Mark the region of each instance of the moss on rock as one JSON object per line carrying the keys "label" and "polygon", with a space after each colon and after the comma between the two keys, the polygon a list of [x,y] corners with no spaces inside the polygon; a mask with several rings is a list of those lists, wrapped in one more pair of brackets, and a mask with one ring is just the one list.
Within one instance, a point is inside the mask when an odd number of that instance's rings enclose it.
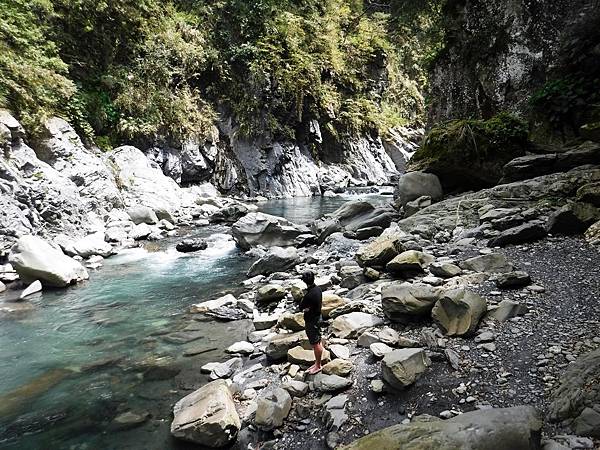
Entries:
{"label": "moss on rock", "polygon": [[450,121],[433,127],[426,137],[422,146],[413,157],[410,168],[437,174],[445,188],[476,188],[493,186],[501,179],[503,166],[512,159],[524,155],[529,145],[527,125],[520,119],[508,113],[502,113],[487,120],[479,120],[467,119]]}

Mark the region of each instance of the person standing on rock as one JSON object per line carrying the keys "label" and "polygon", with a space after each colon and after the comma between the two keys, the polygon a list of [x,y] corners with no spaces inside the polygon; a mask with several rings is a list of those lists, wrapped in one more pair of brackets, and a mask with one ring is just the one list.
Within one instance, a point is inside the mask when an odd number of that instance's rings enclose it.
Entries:
{"label": "person standing on rock", "polygon": [[302,274],[301,280],[307,285],[307,291],[300,304],[300,308],[304,314],[305,328],[310,344],[312,345],[315,357],[315,363],[306,371],[310,374],[315,374],[321,371],[321,360],[323,352],[323,346],[321,340],[320,323],[322,320],[321,316],[322,300],[322,291],[319,287],[315,285],[315,277],[312,271],[307,271]]}

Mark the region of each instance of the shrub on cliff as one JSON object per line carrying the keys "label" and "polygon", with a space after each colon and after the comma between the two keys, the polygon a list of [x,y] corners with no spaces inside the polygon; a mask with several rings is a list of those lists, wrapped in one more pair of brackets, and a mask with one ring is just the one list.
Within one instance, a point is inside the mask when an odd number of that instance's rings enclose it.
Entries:
{"label": "shrub on cliff", "polygon": [[477,120],[469,119],[449,121],[433,127],[425,139],[422,146],[413,157],[411,164],[412,170],[420,170],[437,174],[445,188],[460,189],[487,187],[497,184],[501,177],[503,166],[512,159],[524,155],[528,147],[528,129],[525,122],[511,114],[502,113],[488,120]]}

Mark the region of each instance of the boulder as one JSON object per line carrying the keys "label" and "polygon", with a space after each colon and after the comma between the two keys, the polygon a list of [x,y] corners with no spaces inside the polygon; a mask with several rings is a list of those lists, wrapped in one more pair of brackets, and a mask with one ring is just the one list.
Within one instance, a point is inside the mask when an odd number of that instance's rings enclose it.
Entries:
{"label": "boulder", "polygon": [[382,361],[382,375],[384,380],[391,386],[396,389],[403,389],[414,383],[427,369],[431,363],[423,348],[408,348],[406,349],[393,350],[385,354]]}
{"label": "boulder", "polygon": [[369,347],[372,353],[375,357],[379,359],[383,358],[386,354],[392,351],[393,349],[386,344],[381,342],[374,342],[376,343],[372,343]]}
{"label": "boulder", "polygon": [[361,267],[357,266],[344,266],[339,270],[339,275],[341,279],[340,286],[349,289],[353,289],[367,282],[366,278]]}
{"label": "boulder", "polygon": [[404,207],[407,203],[424,196],[429,197],[432,201],[437,201],[441,199],[443,195],[442,187],[439,178],[433,174],[421,172],[410,172],[401,176],[396,187],[394,196],[398,199],[399,205]]}
{"label": "boulder", "polygon": [[258,400],[255,421],[256,425],[260,428],[267,431],[282,426],[284,421],[287,417],[291,409],[292,403],[292,399],[289,393],[285,389],[279,388],[275,388],[274,390]]}
{"label": "boulder", "polygon": [[404,252],[403,252],[387,263],[386,267],[389,272],[396,273],[402,273],[406,272],[423,271],[431,263],[436,259],[433,256],[416,250],[409,250]]}
{"label": "boulder", "polygon": [[232,294],[228,294],[213,300],[206,301],[202,303],[192,305],[190,309],[190,313],[203,313],[220,308],[237,304],[237,300]]}
{"label": "boulder", "polygon": [[269,339],[265,352],[268,358],[275,360],[286,358],[289,349],[298,346],[306,346],[309,344],[306,332],[302,331],[300,332],[285,334],[284,333],[278,334]]}
{"label": "boulder", "polygon": [[207,249],[208,243],[203,239],[186,239],[176,244],[176,249],[178,252],[187,253],[199,251]]}
{"label": "boulder", "polygon": [[556,234],[572,235],[584,233],[591,225],[600,219],[600,210],[594,206],[588,203],[572,203],[564,206],[551,214],[545,227],[549,233]]}
{"label": "boulder", "polygon": [[[302,366],[306,367],[310,366],[315,363],[314,353],[312,349],[305,349],[299,345],[288,350],[287,355],[288,362]],[[322,356],[322,362],[323,364],[327,363],[330,359],[330,355],[328,351],[324,349]]]}
{"label": "boulder", "polygon": [[127,214],[133,223],[137,225],[144,223],[149,225],[153,225],[158,223],[158,219],[156,214],[153,209],[146,206],[141,206],[137,205],[126,209]]}
{"label": "boulder", "polygon": [[233,399],[226,382],[219,380],[209,383],[178,401],[174,407],[174,419],[171,425],[171,434],[176,438],[213,448],[222,447],[234,441],[241,426],[241,422],[237,413]]}
{"label": "boulder", "polygon": [[324,292],[322,298],[322,307],[321,312],[323,318],[328,319],[331,311],[335,309],[343,306],[349,303],[344,299],[337,295],[332,293]]}
{"label": "boulder", "polygon": [[435,276],[445,278],[451,278],[459,275],[462,273],[462,269],[456,265],[451,263],[439,262],[434,262],[429,265],[429,271]]}
{"label": "boulder", "polygon": [[[23,290],[19,297],[19,299],[24,299],[29,296],[42,291],[42,285],[40,281],[36,280],[28,286],[27,287],[27,288]],[[2,289],[0,289],[0,292],[2,292]]]}
{"label": "boulder", "polygon": [[539,413],[532,406],[519,406],[510,408],[477,410],[456,416],[448,420],[442,420],[435,418],[422,419],[418,417],[409,424],[399,424],[372,433],[340,449],[341,450],[370,450],[374,449],[397,450],[455,450],[459,449],[478,450],[541,450],[541,431],[543,423]]}
{"label": "boulder", "polygon": [[384,268],[386,264],[397,256],[404,249],[398,238],[394,237],[382,236],[372,242],[360,248],[356,254],[356,261],[363,267]]}
{"label": "boulder", "polygon": [[460,263],[461,268],[478,272],[495,273],[505,273],[513,271],[513,266],[503,254],[497,253],[491,253],[484,255],[474,257]]}
{"label": "boulder", "polygon": [[320,392],[324,392],[328,393],[337,392],[349,388],[353,383],[351,379],[342,377],[337,375],[327,375],[323,373],[318,373],[314,378],[313,382],[314,384],[314,389]]}
{"label": "boulder", "polygon": [[302,397],[306,395],[309,387],[307,383],[301,381],[295,380],[290,380],[283,383],[282,388],[286,390],[292,397]]}
{"label": "boulder", "polygon": [[244,341],[236,342],[227,348],[226,351],[227,353],[238,354],[251,355],[255,349],[253,344],[249,342]]}
{"label": "boulder", "polygon": [[115,253],[111,245],[105,241],[103,232],[97,232],[99,233],[94,233],[77,240],[73,244],[73,248],[76,253],[83,258],[87,258],[94,255],[99,255],[103,257],[107,257]]}
{"label": "boulder", "polygon": [[278,319],[277,324],[280,328],[284,328],[293,331],[302,331],[305,327],[304,315],[300,312],[301,313],[285,313]]}
{"label": "boulder", "polygon": [[503,247],[509,245],[515,245],[534,241],[545,237],[547,233],[546,229],[539,222],[528,222],[528,223],[504,230],[499,234],[488,241],[488,247]]}
{"label": "boulder", "polygon": [[559,153],[539,154],[528,155],[513,159],[504,166],[503,173],[502,183],[506,183],[538,177],[542,175],[558,172],[565,172],[577,167],[589,164],[596,164],[600,159],[600,145],[588,142],[568,151]]}
{"label": "boulder", "polygon": [[499,322],[504,322],[514,317],[526,314],[529,311],[527,306],[515,301],[506,299],[501,301],[498,305],[495,305],[488,308],[488,313],[486,314],[486,318],[494,319]]}
{"label": "boulder", "polygon": [[257,301],[263,303],[268,303],[280,300],[286,296],[286,291],[283,287],[279,285],[270,284],[260,287],[257,292]]}
{"label": "boulder", "polygon": [[258,212],[251,213],[240,219],[232,225],[231,231],[234,238],[237,243],[242,249],[247,250],[254,246],[261,245],[267,247],[278,246],[285,247],[294,245],[296,238],[301,235],[309,233],[308,227],[294,224],[283,218],[270,215]]}
{"label": "boulder", "polygon": [[600,366],[600,348],[579,357],[576,361],[569,365],[560,377],[558,388],[553,391],[548,416],[554,422],[569,421],[573,420],[573,424],[578,432],[584,432],[586,436],[600,437],[600,429],[589,425],[599,424],[597,415],[600,404]]}
{"label": "boulder", "polygon": [[600,207],[600,181],[589,183],[584,185],[580,187],[577,191],[576,197],[578,202],[586,203],[591,204],[597,207]]}
{"label": "boulder", "polygon": [[328,346],[328,350],[332,353],[330,354],[335,358],[344,359],[348,359],[350,356],[350,350],[346,346],[339,344],[332,344]]}
{"label": "boulder", "polygon": [[153,233],[153,229],[147,224],[144,223],[137,225],[133,228],[129,234],[129,237],[137,241],[140,240],[145,240]]}
{"label": "boulder", "polygon": [[408,202],[404,205],[404,218],[409,217],[415,214],[422,209],[432,205],[432,198],[429,196],[422,196],[412,201]]}
{"label": "boulder", "polygon": [[594,224],[588,228],[588,229],[585,233],[585,237],[588,242],[593,245],[600,245],[600,220]]}
{"label": "boulder", "polygon": [[258,275],[268,275],[272,273],[285,271],[293,268],[299,261],[297,250],[293,247],[284,248],[276,246],[269,248],[266,254],[256,261],[247,272],[247,277],[252,277]]}
{"label": "boulder", "polygon": [[236,204],[229,205],[215,212],[210,218],[210,223],[228,223],[232,224],[239,220],[248,214],[250,211],[249,207],[245,205],[238,203],[234,203]]}
{"label": "boulder", "polygon": [[487,302],[480,296],[474,292],[463,289],[456,289],[444,292],[433,308],[432,313],[432,318],[445,333],[450,336],[459,336],[471,334],[475,331],[480,320],[487,310]]}
{"label": "boulder", "polygon": [[329,362],[324,365],[322,369],[322,372],[327,375],[335,375],[339,376],[346,377],[352,372],[354,368],[352,362],[347,359],[336,358]]}
{"label": "boulder", "polygon": [[367,328],[374,327],[383,324],[383,319],[374,315],[362,312],[352,312],[337,317],[334,319],[331,327],[335,336],[341,338],[348,338],[350,339],[355,338],[363,331]]}
{"label": "boulder", "polygon": [[9,255],[9,261],[24,282],[29,283],[40,280],[44,286],[63,287],[89,278],[88,272],[80,263],[67,256],[41,238],[33,235],[25,235],[20,238],[12,248]]}
{"label": "boulder", "polygon": [[495,278],[495,282],[498,288],[503,289],[517,288],[521,287],[526,286],[531,283],[531,278],[526,272],[522,271],[517,271],[513,272],[510,272],[500,275]]}
{"label": "boulder", "polygon": [[399,322],[406,323],[417,318],[428,316],[441,294],[440,289],[424,284],[412,284],[395,282],[383,287],[381,293],[381,302],[384,313],[390,320]]}

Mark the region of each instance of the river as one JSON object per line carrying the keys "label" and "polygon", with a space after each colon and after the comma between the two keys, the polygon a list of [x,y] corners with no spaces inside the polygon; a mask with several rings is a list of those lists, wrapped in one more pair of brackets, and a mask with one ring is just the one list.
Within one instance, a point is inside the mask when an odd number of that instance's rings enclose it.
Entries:
{"label": "river", "polygon": [[[238,291],[252,260],[241,253],[223,226],[210,226],[183,231],[188,236],[207,238],[210,242],[207,250],[193,254],[179,254],[174,247],[182,236],[148,244],[143,248],[130,249],[104,261],[103,268],[91,273],[90,280],[65,290],[46,291],[30,298],[31,311],[0,317],[0,449],[170,449],[189,448],[186,444],[171,439],[169,432],[172,407],[177,400],[208,380],[199,370],[204,363],[228,359],[223,350],[235,341],[244,340],[252,326],[250,321],[226,322],[194,320],[187,312],[190,305],[214,298],[224,293]],[[382,203],[390,199],[379,195],[356,195],[325,198],[301,198],[268,201],[259,205],[261,211],[285,217],[295,223],[306,223],[334,210],[348,200],[363,197],[374,203]],[[141,426],[124,430],[114,426],[113,417],[127,411],[149,416]],[[195,332],[199,337],[189,342],[179,342],[176,332],[181,330]],[[182,356],[186,350],[205,352],[189,357]]]}

